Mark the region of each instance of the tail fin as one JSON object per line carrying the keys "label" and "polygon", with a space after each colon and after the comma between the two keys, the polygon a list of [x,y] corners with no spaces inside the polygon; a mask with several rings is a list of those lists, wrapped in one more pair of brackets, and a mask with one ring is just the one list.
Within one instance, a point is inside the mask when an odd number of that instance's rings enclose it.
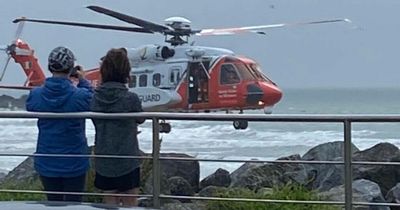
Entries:
{"label": "tail fin", "polygon": [[6,71],[9,61],[13,58],[15,62],[20,64],[24,71],[27,77],[24,87],[38,86],[44,83],[45,76],[39,64],[37,59],[34,55],[34,50],[31,49],[28,44],[24,42],[20,39],[23,29],[25,21],[21,21],[18,25],[14,39],[11,45],[6,46],[0,49],[4,51],[8,54],[4,68],[0,75],[0,82],[3,77]]}
{"label": "tail fin", "polygon": [[19,39],[17,39],[15,48],[11,53],[12,58],[16,61],[15,62],[20,64],[24,71],[27,77],[27,79],[24,85],[25,86],[39,86],[43,84],[45,80],[45,76],[41,67],[37,59],[34,54],[34,50],[30,48],[30,46],[26,43]]}

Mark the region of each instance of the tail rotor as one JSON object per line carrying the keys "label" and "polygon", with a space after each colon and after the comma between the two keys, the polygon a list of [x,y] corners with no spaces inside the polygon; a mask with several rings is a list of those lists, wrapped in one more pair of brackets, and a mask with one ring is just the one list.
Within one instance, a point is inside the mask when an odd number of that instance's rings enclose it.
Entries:
{"label": "tail rotor", "polygon": [[1,82],[4,76],[9,63],[11,58],[11,55],[10,55],[6,58],[6,62],[3,68],[2,72],[0,76],[0,80]]}
{"label": "tail rotor", "polygon": [[[18,26],[14,37],[15,39],[14,38],[14,43],[19,39],[22,33],[24,26],[25,21],[20,21],[22,22],[18,23]],[[21,18],[22,20],[27,18],[24,17]]]}
{"label": "tail rotor", "polygon": [[9,63],[12,57],[12,54],[15,53],[17,43],[22,33],[25,21],[21,21],[18,25],[14,38],[13,42],[9,45],[0,45],[0,51],[3,51],[8,55],[6,59],[0,75],[0,80],[1,82],[3,78],[7,69]]}

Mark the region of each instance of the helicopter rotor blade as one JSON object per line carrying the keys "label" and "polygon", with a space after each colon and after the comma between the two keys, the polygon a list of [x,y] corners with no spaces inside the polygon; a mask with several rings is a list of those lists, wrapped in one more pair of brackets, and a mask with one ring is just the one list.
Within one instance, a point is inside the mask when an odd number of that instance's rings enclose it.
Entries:
{"label": "helicopter rotor blade", "polygon": [[131,16],[114,11],[98,6],[88,6],[87,8],[96,12],[104,14],[132,24],[142,27],[151,31],[154,32],[164,33],[165,30],[169,30],[169,28],[165,26],[161,25],[148,21]]}
{"label": "helicopter rotor blade", "polygon": [[7,45],[0,45],[0,51],[7,51],[8,47]]}
{"label": "helicopter rotor blade", "polygon": [[49,24],[64,25],[74,26],[90,28],[94,28],[110,30],[116,30],[132,32],[147,33],[153,33],[153,32],[147,29],[138,27],[132,27],[116,26],[110,25],[96,24],[82,23],[78,22],[58,21],[36,19],[18,18],[13,21],[14,23],[23,22],[32,22]]}
{"label": "helicopter rotor blade", "polygon": [[[18,25],[14,38],[14,42],[18,42],[17,41],[20,37],[22,33],[24,26],[25,22],[23,21],[21,21]],[[25,17],[21,17],[20,19],[25,19]]]}
{"label": "helicopter rotor blade", "polygon": [[309,22],[287,23],[276,24],[264,25],[252,26],[240,27],[232,28],[210,29],[205,29],[193,31],[194,34],[199,36],[212,35],[232,35],[241,33],[250,32],[261,34],[263,33],[259,31],[262,30],[274,28],[290,27],[297,26],[309,25],[320,24],[331,23],[340,22],[345,22],[350,23],[352,22],[348,19],[332,19],[330,20],[313,21]]}
{"label": "helicopter rotor blade", "polygon": [[11,59],[11,55],[8,55],[7,59],[6,57],[6,62],[2,70],[0,77],[0,81],[2,81],[3,78],[7,69],[9,63]]}

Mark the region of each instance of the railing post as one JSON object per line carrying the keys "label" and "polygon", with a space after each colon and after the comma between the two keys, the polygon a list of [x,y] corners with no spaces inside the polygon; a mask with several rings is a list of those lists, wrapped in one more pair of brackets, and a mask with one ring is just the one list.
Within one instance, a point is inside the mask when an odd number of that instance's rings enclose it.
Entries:
{"label": "railing post", "polygon": [[351,132],[351,122],[348,120],[344,120],[344,174],[345,194],[345,210],[352,210],[353,201],[352,190],[352,180],[353,182],[352,175],[352,153]]}
{"label": "railing post", "polygon": [[159,129],[160,131],[159,124],[159,119],[155,117],[153,118],[152,119],[153,134],[152,151],[152,159],[153,189],[153,207],[157,209],[161,208],[160,207],[160,198],[159,200],[161,184],[160,167],[160,159],[159,161],[160,153],[160,148]]}

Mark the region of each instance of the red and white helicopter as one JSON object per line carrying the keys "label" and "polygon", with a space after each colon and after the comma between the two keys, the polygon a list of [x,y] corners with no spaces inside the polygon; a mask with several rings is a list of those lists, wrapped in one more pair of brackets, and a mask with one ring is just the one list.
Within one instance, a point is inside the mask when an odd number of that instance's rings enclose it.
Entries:
{"label": "red and white helicopter", "polygon": [[[18,38],[22,30],[23,22],[32,22],[64,25],[152,34],[161,32],[165,37],[165,41],[171,46],[147,45],[136,48],[126,48],[132,67],[130,84],[128,84],[132,91],[138,94],[145,111],[198,112],[224,111],[229,112],[237,109],[241,114],[243,110],[254,109],[264,109],[264,113],[271,113],[271,108],[282,99],[282,92],[274,82],[265,75],[257,62],[249,58],[237,55],[230,50],[212,47],[194,46],[187,44],[189,36],[228,35],[249,32],[260,34],[265,34],[263,30],[273,28],[340,22],[351,22],[347,19],[337,19],[287,24],[275,24],[233,28],[192,30],[190,26],[190,21],[181,17],[172,17],[165,20],[165,26],[97,6],[87,6],[90,10],[107,15],[141,27],[127,27],[111,25],[95,24],[22,18],[17,19],[13,21],[19,24],[15,41],[10,45],[2,48],[9,56],[6,64],[0,76],[1,81],[8,63],[11,58],[21,65],[27,77],[26,83],[22,86],[0,86],[5,88],[29,89],[43,84],[45,79],[43,71],[29,45]],[[98,68],[86,70],[86,77],[96,87],[101,80]],[[237,129],[244,129],[248,128],[248,122],[244,120],[233,121],[233,126]],[[169,124],[163,123],[162,130],[167,131],[171,130]]]}

